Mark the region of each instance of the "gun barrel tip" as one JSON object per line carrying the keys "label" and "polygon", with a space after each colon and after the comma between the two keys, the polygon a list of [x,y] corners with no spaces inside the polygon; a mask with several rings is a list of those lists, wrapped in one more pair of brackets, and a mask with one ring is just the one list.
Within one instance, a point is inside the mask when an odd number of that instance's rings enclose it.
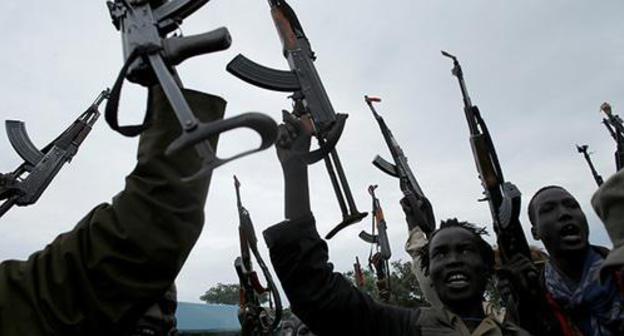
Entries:
{"label": "gun barrel tip", "polygon": [[441,52],[443,56],[451,58],[455,60],[456,58],[455,56],[443,50]]}
{"label": "gun barrel tip", "polygon": [[366,95],[365,98],[366,101],[369,102],[380,102],[383,100],[379,97],[374,96],[370,96]]}

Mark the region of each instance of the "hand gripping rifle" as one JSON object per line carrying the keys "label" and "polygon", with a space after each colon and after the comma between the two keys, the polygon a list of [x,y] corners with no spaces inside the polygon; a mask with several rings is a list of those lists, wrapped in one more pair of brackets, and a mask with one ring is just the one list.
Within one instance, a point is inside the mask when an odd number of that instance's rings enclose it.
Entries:
{"label": "hand gripping rifle", "polygon": [[391,176],[398,178],[400,183],[400,188],[408,201],[416,200],[417,204],[410,204],[410,206],[419,208],[426,217],[421,229],[427,236],[435,230],[435,221],[432,207],[429,201],[424,194],[409,166],[407,158],[382,117],[377,112],[373,104],[377,102],[381,102],[381,98],[365,96],[365,100],[372,112],[380,127],[383,136],[394,161],[393,165],[378,155],[373,159],[373,165],[382,171]]}
{"label": "hand gripping rifle", "polygon": [[599,188],[604,182],[602,176],[600,176],[594,166],[590,156],[590,153],[588,153],[588,145],[576,145],[577,150],[578,152],[583,154],[586,161],[590,169],[595,181]]}
{"label": "hand gripping rifle", "polygon": [[615,141],[617,146],[615,154],[616,166],[617,171],[621,170],[624,166],[624,127],[622,119],[619,116],[612,113],[612,107],[606,102],[601,105],[601,109],[605,114],[607,118],[603,118],[603,123]]}
{"label": "hand gripping rifle", "polygon": [[[389,301],[391,292],[389,260],[391,256],[391,250],[387,232],[387,228],[383,212],[379,200],[375,194],[375,189],[379,186],[375,185],[369,186],[368,191],[372,198],[372,235],[362,230],[358,236],[363,240],[375,246],[375,254],[372,248],[369,257],[369,265],[374,268],[377,279],[377,285],[380,296],[385,302]],[[379,233],[375,234],[376,230]]]}
{"label": "hand gripping rifle", "polygon": [[98,106],[108,97],[109,91],[105,90],[98,97],[92,105],[83,113],[62,133],[54,140],[40,150],[34,145],[27,133],[24,122],[15,120],[6,120],[6,126],[7,134],[10,142],[15,150],[24,161],[14,172],[6,174],[0,174],[0,200],[5,200],[0,207],[0,217],[6,213],[13,205],[22,206],[27,206],[35,203],[58,173],[64,164],[70,162],[89,133],[99,116]]}
{"label": "hand gripping rifle", "polygon": [[[182,85],[175,71],[175,66],[192,57],[227,49],[231,44],[231,38],[227,29],[223,27],[207,33],[185,37],[167,35],[179,27],[183,20],[208,2],[208,0],[116,0],[107,2],[114,26],[121,32],[125,63],[115,83],[105,112],[106,120],[113,129],[126,136],[136,136],[149,126],[149,110],[142,125],[128,126],[119,126],[117,118],[120,95],[125,76],[131,82],[147,87],[159,84],[162,88],[177,117],[182,129],[182,134],[170,144],[166,151],[167,155],[192,145],[204,159],[204,164],[197,176],[232,160],[266,149],[272,145],[277,133],[277,125],[270,117],[259,113],[246,113],[229,119],[203,123],[195,117],[181,90]],[[206,138],[238,127],[247,127],[257,132],[261,138],[260,148],[243,152],[226,159],[218,158]]]}
{"label": "hand gripping rifle", "polygon": [[[465,113],[469,127],[471,148],[481,183],[484,189],[485,200],[488,201],[502,261],[506,265],[517,253],[531,260],[531,255],[528,243],[519,220],[521,205],[521,193],[513,183],[505,181],[491,136],[477,106],[473,105],[468,94],[461,67],[456,57],[442,50],[443,55],[452,59],[454,63],[453,73],[458,79],[463,98]],[[517,313],[516,308],[517,298],[509,297],[505,299],[512,316]],[[536,279],[538,275],[528,274],[529,279]]]}
{"label": "hand gripping rifle", "polygon": [[338,232],[347,226],[361,221],[367,214],[358,211],[355,203],[339,157],[335,147],[343,131],[347,116],[346,114],[336,114],[314,65],[316,57],[297,17],[292,8],[283,0],[269,0],[272,16],[283,45],[283,53],[290,67],[290,71],[275,70],[258,64],[241,55],[234,58],[227,66],[227,70],[235,76],[253,85],[270,90],[294,93],[291,97],[294,101],[295,111],[302,110],[310,116],[313,123],[314,134],[318,140],[320,149],[308,153],[308,163],[312,164],[324,159],[326,167],[342,213],[342,221],[326,235],[325,239],[330,239]]}
{"label": "hand gripping rifle", "polygon": [[[234,180],[237,198],[237,204],[239,215],[239,231],[241,251],[241,256],[236,258],[234,264],[240,283],[240,303],[239,318],[242,328],[242,336],[248,336],[273,335],[281,320],[282,308],[280,296],[272,277],[257,248],[257,240],[252,222],[247,209],[242,205],[240,195],[240,184],[235,175]],[[261,285],[257,274],[253,269],[250,250],[261,269],[267,282],[266,288]],[[268,308],[262,307],[260,298],[268,292],[270,304],[272,296],[275,301],[275,310],[273,314],[272,310],[272,305]]]}

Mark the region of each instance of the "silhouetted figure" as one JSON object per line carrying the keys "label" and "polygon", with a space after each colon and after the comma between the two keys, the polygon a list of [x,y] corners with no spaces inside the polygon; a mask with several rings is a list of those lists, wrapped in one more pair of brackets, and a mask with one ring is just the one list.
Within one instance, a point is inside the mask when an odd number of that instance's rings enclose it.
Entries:
{"label": "silhouetted figure", "polygon": [[[166,148],[179,134],[181,130],[162,90],[155,86],[150,91],[148,106],[152,113],[149,128],[140,136],[136,167],[127,178],[124,189],[114,197],[111,204],[102,204],[94,208],[70,231],[62,234],[42,250],[34,253],[27,261],[10,260],[0,263],[0,335],[126,335],[149,307],[160,299],[173,282],[200,234],[204,221],[204,208],[211,174],[183,183],[182,178],[191,175],[201,167],[202,159],[193,148],[168,156],[164,154]],[[221,98],[189,90],[183,90],[195,113],[204,121],[221,119],[226,102]],[[216,146],[217,138],[212,138],[211,143]]]}

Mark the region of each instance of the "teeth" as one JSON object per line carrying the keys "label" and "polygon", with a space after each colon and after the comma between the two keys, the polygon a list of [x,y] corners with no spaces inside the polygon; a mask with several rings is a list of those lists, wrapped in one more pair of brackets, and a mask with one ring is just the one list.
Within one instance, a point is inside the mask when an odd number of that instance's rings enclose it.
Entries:
{"label": "teeth", "polygon": [[449,279],[449,281],[459,281],[466,280],[467,278],[467,277],[461,274],[453,274]]}

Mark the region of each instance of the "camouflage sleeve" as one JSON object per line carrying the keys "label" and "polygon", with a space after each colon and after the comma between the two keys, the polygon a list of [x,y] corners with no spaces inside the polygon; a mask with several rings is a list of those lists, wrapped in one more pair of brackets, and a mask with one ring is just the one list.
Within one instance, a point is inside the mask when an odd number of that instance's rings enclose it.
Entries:
{"label": "camouflage sleeve", "polygon": [[328,246],[319,236],[315,226],[312,215],[292,222],[287,221],[267,229],[264,234],[275,271],[289,300],[293,311],[316,335],[358,335],[362,336],[373,335],[421,335],[416,323],[420,311],[416,309],[411,310],[382,304],[374,301],[371,297],[356,288],[340,274],[333,271],[333,267],[328,261]]}
{"label": "camouflage sleeve", "polygon": [[[210,177],[205,176],[188,183],[182,182],[180,178],[192,175],[201,166],[201,160],[194,149],[187,149],[169,157],[163,154],[166,147],[180,133],[178,123],[161,89],[152,89],[148,101],[148,108],[154,112],[150,128],[141,135],[138,152],[138,161],[134,170],[126,179],[125,189],[113,198],[112,204],[102,204],[85,216],[72,231],[60,235],[43,250],[35,253],[26,261],[9,261],[0,265],[0,335],[36,335],[40,334],[73,335],[119,334],[136,320],[150,304],[157,300],[173,282],[199,235],[204,221],[204,208]],[[225,107],[224,99],[185,89],[185,94],[197,116],[204,121],[222,118]],[[216,147],[216,138],[210,141]]]}

